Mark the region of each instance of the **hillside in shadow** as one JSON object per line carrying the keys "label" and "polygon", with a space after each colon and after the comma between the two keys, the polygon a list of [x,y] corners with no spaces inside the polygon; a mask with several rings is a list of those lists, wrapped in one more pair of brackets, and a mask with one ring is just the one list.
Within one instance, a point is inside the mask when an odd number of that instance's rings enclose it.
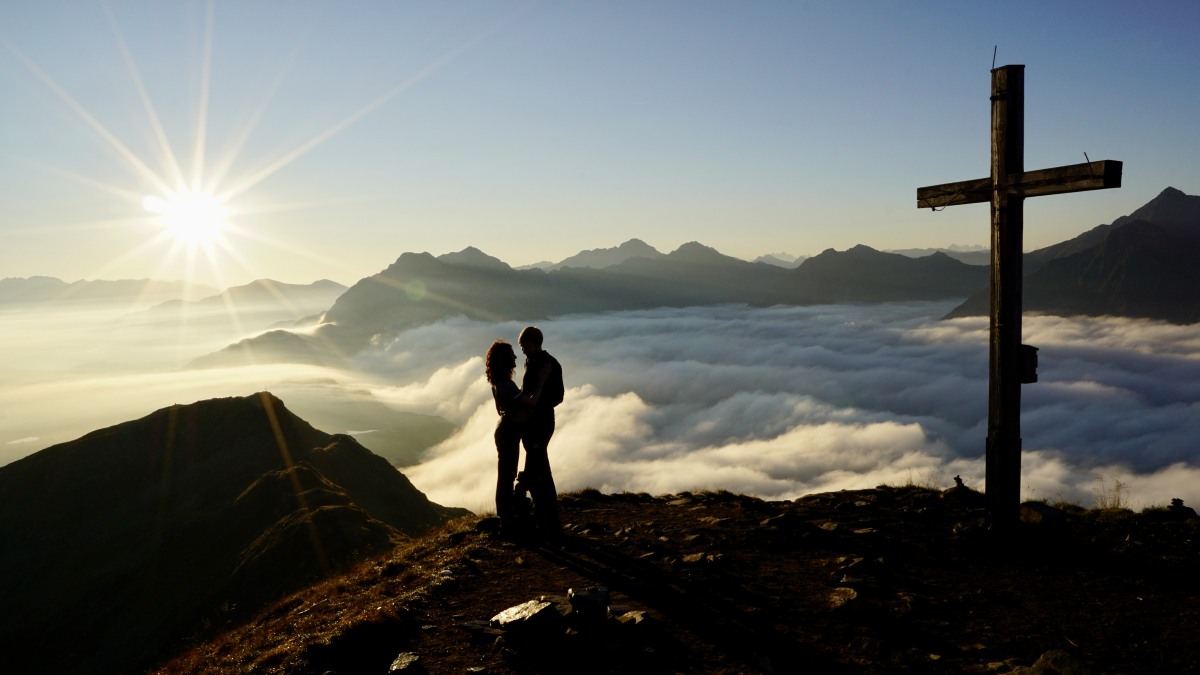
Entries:
{"label": "hillside in shadow", "polygon": [[[1113,316],[1158,319],[1180,324],[1200,322],[1200,267],[1195,263],[1200,257],[1200,196],[1192,196],[1168,187],[1152,200],[1129,215],[1092,229],[1070,240],[1025,254],[1023,262],[1024,279],[1023,304],[1025,311],[1058,315]],[[989,291],[985,288],[975,293],[948,314],[949,318],[988,314]]]}
{"label": "hillside in shadow", "polygon": [[273,394],[261,394],[178,405],[51,447],[0,468],[0,600],[0,634],[6,672],[85,673],[133,672],[177,651],[184,643],[245,620],[268,602],[345,569],[466,512],[433,504],[386,461],[347,436],[326,434],[294,415]]}

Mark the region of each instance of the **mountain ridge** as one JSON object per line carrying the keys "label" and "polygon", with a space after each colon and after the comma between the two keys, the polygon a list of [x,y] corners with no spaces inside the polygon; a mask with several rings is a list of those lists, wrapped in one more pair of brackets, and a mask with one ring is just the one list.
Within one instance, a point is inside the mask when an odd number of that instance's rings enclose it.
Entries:
{"label": "mountain ridge", "polygon": [[[1194,263],[1200,256],[1200,196],[1190,196],[1169,186],[1144,206],[1110,224],[1098,226],[1070,240],[1028,253],[1023,258],[1023,311],[1068,315],[1104,316],[1109,315],[1163,320],[1179,324],[1200,322],[1200,272]],[[947,314],[946,318],[985,315],[989,310],[989,292],[984,288],[970,296]]]}
{"label": "mountain ridge", "polygon": [[0,594],[7,610],[0,614],[0,633],[10,645],[6,666],[29,672],[112,672],[120,665],[155,659],[184,638],[247,615],[263,603],[394,546],[398,542],[466,512],[430,503],[399,471],[348,436],[321,432],[293,414],[269,392],[167,407],[135,420],[98,430],[0,467],[0,569]]}
{"label": "mountain ridge", "polygon": [[914,259],[860,245],[844,253],[829,250],[792,269],[730,257],[698,242],[688,242],[668,254],[653,258],[634,256],[604,268],[514,269],[474,248],[449,257],[407,252],[381,272],[356,282],[331,305],[314,336],[274,333],[247,340],[193,362],[198,366],[212,366],[252,359],[332,363],[349,358],[377,338],[455,315],[474,320],[541,321],[557,315],[736,303],[753,305],[881,302],[891,300],[929,300],[962,297],[964,289],[986,284],[986,270],[937,255]]}

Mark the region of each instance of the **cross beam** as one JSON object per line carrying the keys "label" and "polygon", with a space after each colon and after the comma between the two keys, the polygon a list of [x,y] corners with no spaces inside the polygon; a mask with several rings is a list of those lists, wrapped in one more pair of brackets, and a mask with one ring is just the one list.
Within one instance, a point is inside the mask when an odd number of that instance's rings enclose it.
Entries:
{"label": "cross beam", "polygon": [[[1034,171],[1008,176],[1004,183],[1010,195],[1020,194],[1025,197],[1041,196],[1121,187],[1122,162],[1112,160],[1100,160],[1094,162],[1084,163]],[[990,202],[992,198],[993,183],[991,177],[918,188],[917,195],[918,208],[942,208],[953,205]]]}
{"label": "cross beam", "polygon": [[1021,345],[1023,201],[1028,197],[1121,187],[1122,162],[1109,160],[1025,172],[1024,167],[1024,65],[1010,65],[992,69],[991,116],[991,175],[987,178],[917,188],[917,208],[940,208],[959,204],[991,202],[991,254],[989,393],[988,435],[986,445],[986,491],[989,521],[993,529],[1010,532],[1019,520],[1020,488],[1020,384],[1036,381],[1036,349]]}

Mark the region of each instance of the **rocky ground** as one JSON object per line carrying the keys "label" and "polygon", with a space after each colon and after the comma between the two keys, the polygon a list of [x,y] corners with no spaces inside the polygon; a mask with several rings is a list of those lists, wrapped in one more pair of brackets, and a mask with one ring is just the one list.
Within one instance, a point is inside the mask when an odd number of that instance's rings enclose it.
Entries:
{"label": "rocky ground", "polygon": [[[250,624],[203,644],[161,668],[162,673],[611,673],[1179,673],[1200,672],[1200,522],[1186,508],[1094,511],[1034,504],[1023,507],[1023,524],[1012,538],[1000,539],[985,530],[976,492],[884,487],[803,497],[793,502],[769,502],[723,492],[669,495],[577,493],[561,496],[566,536],[552,545],[509,543],[489,534],[492,520],[465,518],[365,565],[279,602]],[[524,613],[495,617],[525,602]]]}

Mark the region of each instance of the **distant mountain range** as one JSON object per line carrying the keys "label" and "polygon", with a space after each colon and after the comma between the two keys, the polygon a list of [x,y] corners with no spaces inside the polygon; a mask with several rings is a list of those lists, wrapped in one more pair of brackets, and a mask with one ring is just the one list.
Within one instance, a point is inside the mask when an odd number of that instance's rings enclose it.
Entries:
{"label": "distant mountain range", "polygon": [[269,307],[314,307],[326,308],[348,287],[325,278],[309,284],[289,284],[267,279],[260,279],[244,285],[232,287],[218,293],[192,301],[177,299],[168,300],[152,307],[150,311],[163,312],[188,308],[208,308],[224,310],[231,306],[240,308]]}
{"label": "distant mountain range", "polygon": [[[327,308],[315,333],[290,332],[282,322],[269,331],[193,361],[200,367],[283,360],[339,366],[377,335],[389,334],[456,315],[481,320],[536,321],[563,314],[737,303],[754,305],[850,303],[967,298],[948,318],[988,313],[988,252],[957,247],[883,252],[861,245],[842,252],[827,250],[798,264],[768,255],[753,263],[727,256],[694,241],[666,255],[635,238],[616,247],[583,251],[560,262],[517,269],[473,247],[436,257],[426,253],[404,253],[388,268],[345,289],[327,280],[304,286],[262,280],[189,304],[193,311],[272,303],[282,311],[304,307],[315,314]],[[1135,212],[1067,241],[1025,254],[1024,310],[1049,313],[1145,317],[1181,323],[1200,322],[1200,226],[1200,198],[1169,188]],[[0,280],[0,302],[37,297],[85,297],[157,282],[66,282],[39,277]],[[176,301],[151,309],[152,314],[185,307]]]}
{"label": "distant mountain range", "polygon": [[573,267],[604,268],[619,264],[632,258],[641,257],[649,259],[661,258],[664,254],[639,239],[632,239],[616,247],[582,251],[557,263],[544,262],[518,268],[519,269],[539,269],[550,271],[567,267]]}
{"label": "distant mountain range", "polygon": [[391,548],[399,541],[467,512],[430,503],[400,472],[348,436],[324,434],[290,412],[276,397],[265,393],[179,405],[51,447],[0,468],[0,599],[0,633],[5,643],[5,669],[11,672],[99,673],[151,665],[155,659],[177,650],[184,638],[195,638],[249,617],[267,601]]}
{"label": "distant mountain range", "polygon": [[[1174,188],[1167,188],[1146,205],[1110,224],[1099,226],[1070,240],[1028,253],[1024,257],[1023,307],[1025,311],[1060,315],[1119,316],[1159,319],[1182,324],[1200,322],[1200,196],[1190,196]],[[985,286],[948,314],[948,318],[988,314],[989,295]]]}
{"label": "distant mountain range", "polygon": [[[942,250],[922,257],[882,252],[860,245],[843,252],[827,250],[790,269],[774,264],[745,262],[692,241],[665,256],[638,239],[615,248],[586,251],[547,268],[515,269],[473,247],[438,257],[423,253],[405,253],[387,269],[357,282],[334,302],[314,336],[274,330],[194,361],[197,366],[225,365],[231,362],[277,360],[338,364],[374,338],[458,314],[477,320],[536,321],[563,314],[737,303],[749,305],[855,303],[968,298],[947,317],[987,314],[988,308],[988,266],[961,262]],[[1182,323],[1200,322],[1200,199],[1170,187],[1135,213],[1061,243],[1025,255],[1025,310],[1048,313],[1147,317]],[[971,261],[987,252],[955,251]]]}
{"label": "distant mountain range", "polygon": [[0,278],[0,305],[51,307],[75,307],[87,304],[106,303],[125,305],[141,313],[133,318],[148,319],[183,316],[194,319],[210,316],[257,313],[274,321],[296,320],[317,315],[330,307],[334,301],[348,287],[329,280],[320,280],[307,284],[290,284],[267,279],[261,279],[220,291],[207,286],[186,283],[149,280],[84,280],[69,283],[53,277],[37,276],[25,278]]}
{"label": "distant mountain range", "polygon": [[910,257],[923,257],[939,252],[967,264],[988,266],[991,261],[991,254],[989,249],[982,247],[951,247],[949,248],[920,248],[898,249],[889,250],[888,252],[901,254]]}
{"label": "distant mountain range", "polygon": [[[364,347],[375,335],[387,334],[457,315],[479,320],[540,320],[563,314],[737,303],[764,306],[780,304],[870,303],[898,300],[929,300],[962,297],[964,289],[986,285],[987,268],[967,265],[940,253],[917,259],[858,246],[842,253],[830,249],[792,269],[727,256],[693,241],[666,255],[627,258],[602,268],[564,266],[548,271],[540,269],[517,270],[473,247],[438,257],[425,253],[406,253],[384,271],[359,281],[336,300],[314,336],[274,330],[195,361],[194,366],[214,366],[250,360],[285,360],[333,364]],[[596,261],[609,252],[585,252],[579,260]],[[638,241],[625,249],[644,250]]]}
{"label": "distant mountain range", "polygon": [[216,289],[201,285],[145,279],[137,280],[83,280],[69,283],[54,277],[37,276],[25,278],[15,277],[0,279],[0,304],[59,304],[105,301],[131,302],[148,305],[185,297],[196,297],[216,293]]}
{"label": "distant mountain range", "polygon": [[289,284],[267,279],[260,279],[245,285],[229,288],[219,293],[196,300],[187,301],[175,299],[160,303],[127,318],[136,321],[162,321],[185,322],[192,327],[206,323],[216,326],[237,327],[239,334],[273,328],[315,324],[321,316],[346,289],[344,285],[328,280],[321,280],[308,284]]}

